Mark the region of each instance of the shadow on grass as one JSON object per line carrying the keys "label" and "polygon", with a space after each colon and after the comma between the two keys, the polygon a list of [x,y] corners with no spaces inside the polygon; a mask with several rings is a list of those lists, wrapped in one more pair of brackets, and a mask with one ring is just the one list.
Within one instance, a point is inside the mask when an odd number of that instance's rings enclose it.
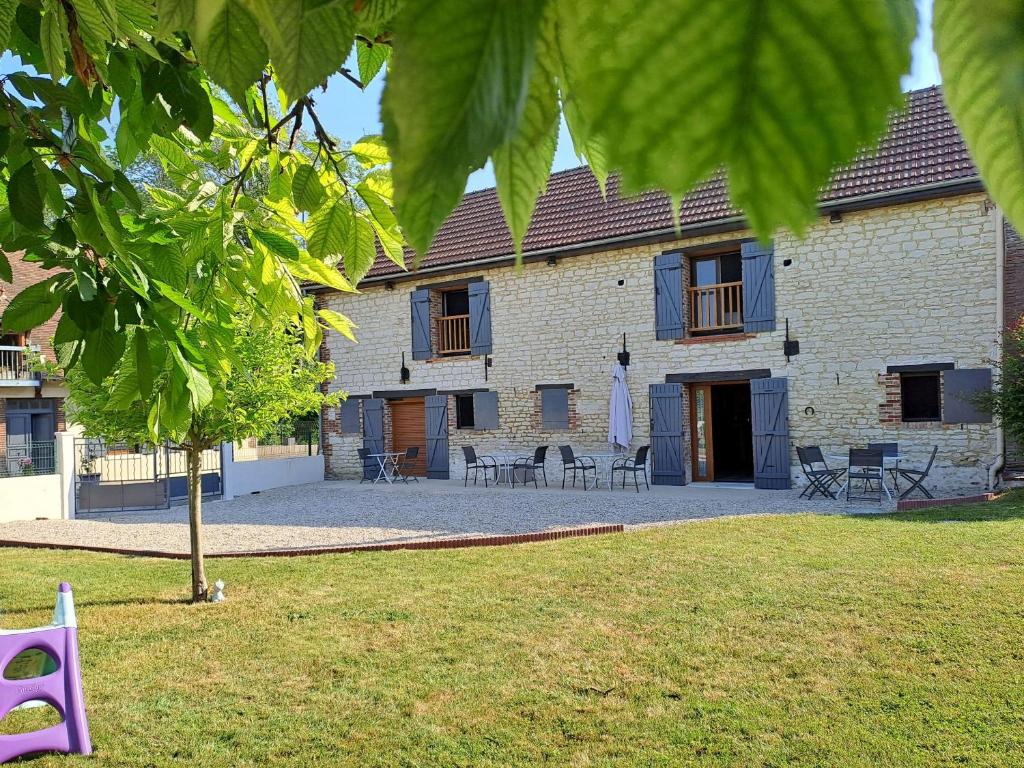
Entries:
{"label": "shadow on grass", "polygon": [[[91,607],[113,607],[159,605],[189,605],[193,603],[188,597],[174,598],[125,597],[121,599],[99,600],[75,600],[75,610]],[[45,605],[4,609],[2,616],[29,615],[37,612],[53,610],[53,603]]]}
{"label": "shadow on grass", "polygon": [[1024,490],[1009,490],[994,501],[919,509],[895,512],[864,514],[852,514],[851,516],[860,519],[888,522],[910,522],[933,523],[964,522],[993,522],[1024,519]]}

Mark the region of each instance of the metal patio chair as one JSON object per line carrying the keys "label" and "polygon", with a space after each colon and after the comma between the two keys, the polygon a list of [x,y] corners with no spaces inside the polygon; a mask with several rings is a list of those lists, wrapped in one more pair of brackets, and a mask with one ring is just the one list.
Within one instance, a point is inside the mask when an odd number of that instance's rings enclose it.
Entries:
{"label": "metal patio chair", "polygon": [[364,482],[373,482],[373,481],[380,469],[379,464],[375,458],[369,456],[367,449],[359,448],[357,452],[362,468],[362,476],[360,480],[360,484]]}
{"label": "metal patio chair", "polygon": [[418,477],[414,475],[409,474],[409,470],[415,467],[418,462],[418,458],[420,449],[419,446],[412,446],[407,448],[404,454],[399,459],[396,465],[399,478],[406,484],[411,479],[418,483]]}
{"label": "metal patio chair", "polygon": [[645,485],[649,491],[649,485],[647,477],[647,460],[650,447],[648,444],[638,449],[635,457],[618,459],[614,460],[610,469],[611,475],[611,479],[609,485],[609,489],[613,488],[615,472],[623,472],[622,483],[622,488],[625,489],[626,477],[626,473],[632,473],[637,493],[639,493],[639,487],[637,478],[637,474],[642,474],[645,479]]}
{"label": "metal patio chair", "polygon": [[[847,502],[853,498],[868,500],[874,499],[880,504],[885,491],[883,485],[883,455],[881,449],[871,449],[851,448],[849,454],[848,482],[846,488]],[[860,495],[852,497],[852,491],[855,481],[860,481],[861,489]]]}
{"label": "metal patio chair", "polygon": [[548,484],[546,477],[545,462],[548,446],[544,445],[536,448],[532,457],[520,457],[514,460],[511,470],[511,479],[512,485],[514,488],[516,469],[524,469],[523,484],[525,486],[532,470],[532,475],[535,488],[539,488],[537,481],[537,473],[540,472],[547,488]]}
{"label": "metal patio chair", "polygon": [[828,467],[823,454],[819,446],[811,446],[801,447],[796,448],[803,472],[807,478],[808,484],[800,493],[799,498],[806,497],[809,501],[817,492],[833,500],[837,497],[832,489],[833,485],[842,486],[841,477],[846,473],[846,469],[840,468],[833,469]]}
{"label": "metal patio chair", "polygon": [[932,494],[924,487],[923,482],[928,477],[937,453],[938,445],[934,445],[927,464],[923,470],[902,468],[898,469],[899,475],[911,483],[910,487],[898,497],[905,500],[915,490],[919,490],[929,499],[933,498]]}
{"label": "metal patio chair", "polygon": [[[881,449],[883,456],[883,465],[884,459],[899,456],[899,446],[898,442],[884,442],[882,443],[868,443],[868,449]],[[895,491],[899,491],[898,476],[899,463],[897,459],[894,466],[886,470],[892,478]]]}
{"label": "metal patio chair", "polygon": [[466,467],[466,471],[464,481],[464,487],[468,486],[468,481],[469,471],[473,469],[475,486],[477,483],[478,474],[482,469],[484,472],[485,489],[488,485],[488,480],[487,473],[493,470],[496,482],[498,477],[498,465],[497,460],[493,457],[485,455],[478,456],[472,446],[463,446],[462,448],[464,455]]}
{"label": "metal patio chair", "polygon": [[562,488],[565,489],[565,481],[568,471],[571,469],[573,473],[573,487],[575,487],[577,472],[583,473],[584,490],[587,490],[587,486],[586,473],[589,471],[594,473],[595,480],[593,484],[597,485],[597,472],[596,463],[594,459],[587,456],[575,456],[570,445],[560,446],[559,447],[563,465],[563,473]]}

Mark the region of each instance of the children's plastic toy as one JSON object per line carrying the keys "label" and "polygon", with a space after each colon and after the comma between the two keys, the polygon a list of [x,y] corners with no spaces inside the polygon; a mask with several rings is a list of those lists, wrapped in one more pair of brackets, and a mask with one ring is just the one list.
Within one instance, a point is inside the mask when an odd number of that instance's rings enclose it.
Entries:
{"label": "children's plastic toy", "polygon": [[[42,702],[53,707],[63,719],[60,724],[34,732],[12,735],[0,735],[0,764],[24,755],[51,751],[91,755],[92,749],[84,704],[80,668],[76,617],[70,584],[62,583],[58,591],[52,626],[20,630],[0,630],[0,720],[15,709],[29,703]],[[31,676],[33,665],[40,676]]]}

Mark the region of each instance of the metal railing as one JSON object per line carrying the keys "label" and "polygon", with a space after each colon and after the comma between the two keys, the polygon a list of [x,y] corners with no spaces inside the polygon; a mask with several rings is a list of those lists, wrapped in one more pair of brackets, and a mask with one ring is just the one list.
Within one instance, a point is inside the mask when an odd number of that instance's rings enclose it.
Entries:
{"label": "metal railing", "polygon": [[0,346],[0,385],[16,382],[34,382],[40,378],[39,374],[31,369],[26,360],[26,348],[18,346]]}
{"label": "metal railing", "polygon": [[0,477],[8,477],[55,474],[56,468],[55,441],[31,441],[14,443],[9,440],[6,445],[0,444]]}
{"label": "metal railing", "polygon": [[733,330],[743,328],[742,290],[742,281],[737,281],[689,288],[690,324],[689,331],[694,332]]}
{"label": "metal railing", "polygon": [[318,422],[313,421],[282,425],[269,435],[259,438],[250,438],[234,445],[234,460],[238,462],[311,456],[320,455],[320,439]]}
{"label": "metal railing", "polygon": [[437,318],[438,354],[454,354],[467,353],[471,351],[470,340],[470,328],[469,315],[451,315]]}

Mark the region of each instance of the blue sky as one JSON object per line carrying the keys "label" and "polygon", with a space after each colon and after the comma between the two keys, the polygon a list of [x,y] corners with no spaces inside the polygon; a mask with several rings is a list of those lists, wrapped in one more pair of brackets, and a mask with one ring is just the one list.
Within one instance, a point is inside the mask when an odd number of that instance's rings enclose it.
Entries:
{"label": "blue sky", "polygon": [[[353,141],[366,134],[380,132],[379,104],[384,78],[380,76],[362,92],[341,77],[332,77],[329,89],[317,103],[319,113],[328,129],[342,140]],[[931,24],[932,0],[916,0],[919,15],[918,36],[914,43],[912,71],[903,81],[904,91],[940,83],[938,64],[932,45]],[[578,166],[581,162],[574,152],[563,120],[553,167],[555,171]],[[467,187],[468,191],[494,186],[494,175],[489,165],[471,175]]]}

